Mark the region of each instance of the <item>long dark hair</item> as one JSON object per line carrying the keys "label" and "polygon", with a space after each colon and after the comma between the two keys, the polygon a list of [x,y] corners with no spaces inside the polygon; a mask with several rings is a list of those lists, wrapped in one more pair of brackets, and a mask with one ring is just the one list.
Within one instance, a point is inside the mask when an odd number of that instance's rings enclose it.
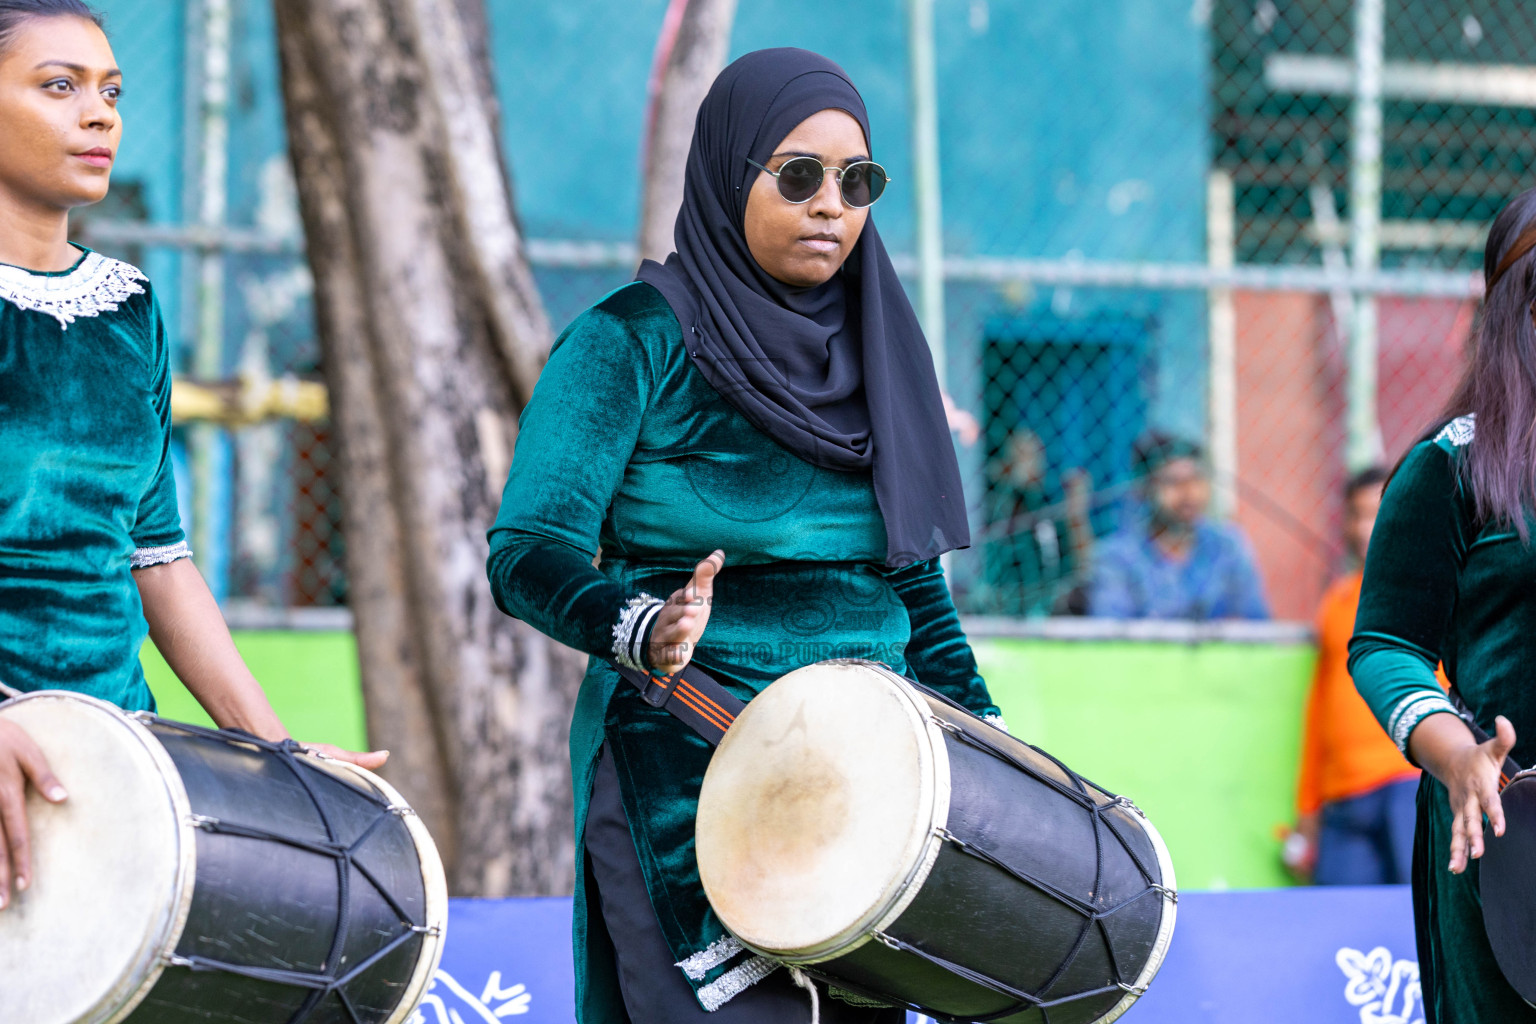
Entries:
{"label": "long dark hair", "polygon": [[1525,511],[1536,508],[1536,326],[1533,322],[1536,280],[1536,188],[1519,194],[1502,209],[1490,230],[1484,257],[1485,302],[1470,340],[1464,370],[1435,427],[1425,437],[1432,437],[1444,424],[1459,417],[1475,415],[1475,441],[1464,449],[1457,465],[1463,483],[1470,488],[1479,520],[1514,528],[1525,542],[1530,540]]}
{"label": "long dark hair", "polygon": [[32,18],[69,16],[83,18],[102,28],[103,18],[82,0],[0,0],[0,54],[6,49],[12,38],[24,22]]}

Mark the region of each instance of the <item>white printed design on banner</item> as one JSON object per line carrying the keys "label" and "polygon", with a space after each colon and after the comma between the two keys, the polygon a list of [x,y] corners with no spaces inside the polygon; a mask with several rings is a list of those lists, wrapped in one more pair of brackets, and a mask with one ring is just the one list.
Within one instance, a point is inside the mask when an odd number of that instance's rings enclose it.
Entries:
{"label": "white printed design on banner", "polygon": [[532,995],[524,984],[515,984],[505,989],[501,988],[501,971],[492,972],[478,997],[474,995],[447,972],[440,969],[435,972],[426,997],[406,1024],[497,1024],[502,1018],[529,1013]]}
{"label": "white printed design on banner", "polygon": [[1419,968],[1417,961],[1395,959],[1386,947],[1377,947],[1366,953],[1345,946],[1337,951],[1335,961],[1347,979],[1344,996],[1351,1005],[1358,1007],[1361,1024],[1424,1024]]}

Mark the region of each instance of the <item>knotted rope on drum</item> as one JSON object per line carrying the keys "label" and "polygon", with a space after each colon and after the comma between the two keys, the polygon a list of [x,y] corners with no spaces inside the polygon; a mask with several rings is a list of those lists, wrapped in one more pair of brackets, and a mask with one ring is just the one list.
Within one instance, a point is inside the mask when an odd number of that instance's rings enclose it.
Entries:
{"label": "knotted rope on drum", "polygon": [[789,965],[788,970],[794,984],[808,992],[811,1005],[811,1019],[810,1024],[820,1024],[819,1011],[819,993],[812,978],[804,971],[797,966]]}
{"label": "knotted rope on drum", "polygon": [[[1052,1009],[1115,993],[1141,993],[1142,989],[1123,979],[1111,934],[1104,924],[1105,920],[1150,896],[1176,903],[1178,894],[1161,883],[1161,873],[1151,870],[1110,814],[1118,809],[1137,811],[1133,803],[1079,776],[1051,754],[1030,744],[1023,745],[1053,764],[1071,786],[1014,755],[1011,751],[935,715],[929,720],[960,742],[1003,761],[1074,802],[1090,816],[1095,842],[1094,894],[1103,887],[1105,833],[1122,847],[1147,884],[1142,891],[1108,906],[1096,906],[1027,871],[1022,870],[975,843],[964,841],[944,828],[936,830],[937,837],[959,851],[987,863],[1081,914],[1085,922],[1069,952],[1036,992],[1028,992],[945,959],[893,935],[875,930],[872,937],[892,949],[907,953],[1015,1001],[996,1013],[960,1019],[937,1014],[933,1008],[904,1003],[906,1008],[952,1024],[994,1021],[1033,1009],[1039,1011],[1042,1024],[1050,1024]],[[1104,941],[1114,977],[1109,985],[1053,999],[1046,995],[1068,971],[1095,928]],[[875,999],[890,1000],[889,996],[856,988],[845,980],[828,978],[811,969],[806,972]],[[1106,799],[1102,803],[1090,788]]]}
{"label": "knotted rope on drum", "polygon": [[[195,971],[216,971],[311,991],[287,1024],[305,1024],[327,996],[334,995],[351,1024],[364,1024],[364,1020],[344,988],[402,945],[437,930],[415,919],[355,853],[387,822],[412,810],[390,804],[380,796],[338,776],[327,774],[327,779],[356,793],[378,808],[378,813],[351,843],[340,843],[337,828],[309,773],[322,771],[310,763],[302,745],[291,739],[275,743],[236,730],[217,730],[155,718],[157,726],[255,748],[276,755],[309,797],[327,837],[324,842],[201,815],[192,815],[193,825],[207,832],[271,841],[335,859],[339,881],[337,926],[321,973],[235,964],[200,955],[171,955],[166,962]],[[403,931],[341,974],[336,973],[349,936],[351,876],[353,869],[374,888],[400,920]]]}

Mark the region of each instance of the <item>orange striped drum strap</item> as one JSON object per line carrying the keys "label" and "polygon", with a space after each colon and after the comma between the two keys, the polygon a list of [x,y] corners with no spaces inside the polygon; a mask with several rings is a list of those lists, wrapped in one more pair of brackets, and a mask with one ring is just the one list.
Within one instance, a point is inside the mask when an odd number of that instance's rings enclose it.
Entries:
{"label": "orange striped drum strap", "polygon": [[718,745],[730,725],[745,706],[745,702],[732,695],[717,681],[700,668],[691,663],[678,673],[668,676],[642,672],[623,666],[615,666],[622,677],[638,689],[643,699],[652,706],[666,711],[687,725],[713,745]]}

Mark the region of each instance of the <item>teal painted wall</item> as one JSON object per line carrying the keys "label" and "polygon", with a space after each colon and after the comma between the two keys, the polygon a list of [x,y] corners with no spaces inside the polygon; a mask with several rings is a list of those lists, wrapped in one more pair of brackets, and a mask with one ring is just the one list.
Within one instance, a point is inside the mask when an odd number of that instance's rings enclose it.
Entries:
{"label": "teal painted wall", "polygon": [[[955,254],[1177,260],[1203,260],[1205,174],[1208,163],[1208,64],[1204,29],[1190,21],[1188,0],[1107,0],[1089,7],[1073,0],[937,1],[936,18],[946,248]],[[641,134],[653,48],[665,8],[664,0],[574,0],[548,5],[490,0],[493,43],[508,149],[525,226],[531,236],[630,239],[637,223]],[[831,5],[810,0],[740,0],[731,54],[786,44],[819,50],[843,65],[858,84],[870,109],[875,155],[903,185],[912,181],[908,151],[905,6],[900,0]],[[910,191],[897,190],[876,209],[881,230],[896,250],[911,249]],[[1126,146],[1125,140],[1144,137],[1155,124],[1157,147]]]}
{"label": "teal painted wall", "polygon": [[[119,67],[124,71],[124,90],[120,108],[124,121],[123,138],[113,172],[113,184],[142,187],[149,218],[158,223],[177,223],[183,219],[186,62],[185,56],[186,4],[161,0],[99,0],[92,5],[102,13]],[[181,259],[174,250],[157,249],[143,253],[143,269],[151,277],[168,324],[175,333],[182,315]]]}

